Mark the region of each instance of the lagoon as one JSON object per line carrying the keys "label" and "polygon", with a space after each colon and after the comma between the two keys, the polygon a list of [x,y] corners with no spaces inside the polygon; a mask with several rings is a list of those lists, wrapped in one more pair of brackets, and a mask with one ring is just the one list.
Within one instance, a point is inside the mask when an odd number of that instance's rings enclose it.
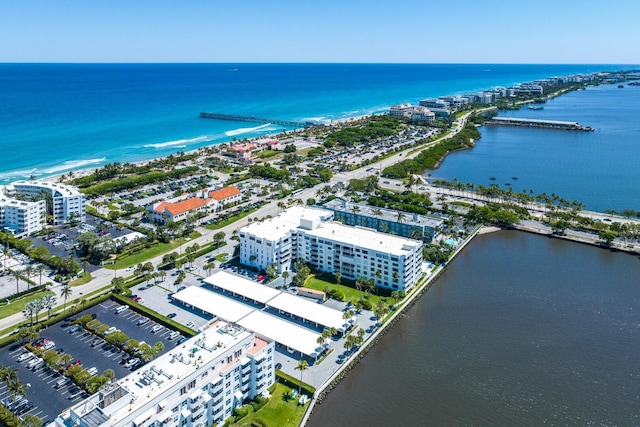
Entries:
{"label": "lagoon", "polygon": [[519,426],[542,425],[637,425],[640,421],[639,381],[640,323],[637,311],[640,306],[640,261],[635,256],[516,231],[502,231],[476,237],[425,294],[325,399],[323,403],[315,407],[308,426],[393,425],[500,425]]}

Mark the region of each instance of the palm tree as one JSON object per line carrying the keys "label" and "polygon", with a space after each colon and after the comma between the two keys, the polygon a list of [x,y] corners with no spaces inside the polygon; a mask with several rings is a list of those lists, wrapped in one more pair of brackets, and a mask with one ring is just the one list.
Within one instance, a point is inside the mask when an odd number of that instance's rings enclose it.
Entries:
{"label": "palm tree", "polygon": [[33,303],[33,301],[26,303],[23,310],[23,314],[25,317],[30,319],[30,322],[32,326],[33,324],[33,317],[35,314],[36,307]]}
{"label": "palm tree", "polygon": [[26,398],[27,394],[26,392],[28,385],[21,382],[16,376],[16,380],[8,381],[7,385],[7,389],[10,393],[14,402],[18,394],[22,396]]}
{"label": "palm tree", "polygon": [[62,287],[60,293],[60,294],[64,299],[64,307],[63,311],[66,311],[66,307],[67,299],[73,294],[73,290],[72,289],[67,282]]}
{"label": "palm tree", "polygon": [[35,267],[35,271],[39,276],[39,286],[43,285],[42,284],[42,276],[46,268],[43,264],[39,264]]}
{"label": "palm tree", "polygon": [[9,255],[10,251],[8,246],[5,242],[5,244],[3,248],[3,253],[4,257],[3,262],[4,262],[3,271],[6,271],[7,269],[6,265]]}
{"label": "palm tree", "polygon": [[16,280],[16,293],[19,293],[19,284],[20,276],[19,272],[15,270],[11,270],[11,274],[13,275]]}
{"label": "palm tree", "polygon": [[404,213],[399,211],[397,217],[397,221],[400,223],[404,221],[405,217]]}
{"label": "palm tree", "polygon": [[28,290],[30,286],[30,278],[34,273],[34,269],[31,265],[27,265],[24,270],[24,273],[26,277],[27,284]]}
{"label": "palm tree", "polygon": [[8,384],[9,382],[17,380],[18,376],[18,370],[19,369],[8,366],[1,366],[0,369],[0,381],[4,381]]}
{"label": "palm tree", "polygon": [[304,371],[310,368],[309,367],[307,360],[301,359],[298,363],[296,367],[293,369],[298,370],[300,370],[300,379],[299,390],[299,394],[301,394],[302,376],[303,371]]}
{"label": "palm tree", "polygon": [[316,341],[317,344],[321,347],[325,346],[326,340],[323,334],[322,334],[320,335],[319,335]]}
{"label": "palm tree", "polygon": [[341,274],[340,272],[336,272],[335,274],[335,278],[338,289],[338,290],[340,289],[341,279]]}
{"label": "palm tree", "polygon": [[283,286],[286,287],[287,285],[287,279],[288,279],[290,275],[289,271],[286,270],[282,272],[282,275],[284,282]]}
{"label": "palm tree", "polygon": [[56,302],[56,297],[53,295],[47,295],[42,298],[42,300],[44,308],[48,310],[48,315],[50,318],[50,312]]}

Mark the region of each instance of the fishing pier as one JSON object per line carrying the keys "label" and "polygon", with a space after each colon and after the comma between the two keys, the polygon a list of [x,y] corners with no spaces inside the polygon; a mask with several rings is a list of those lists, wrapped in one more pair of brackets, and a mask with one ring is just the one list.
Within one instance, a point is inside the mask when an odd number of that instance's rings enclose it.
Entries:
{"label": "fishing pier", "polygon": [[222,114],[220,113],[200,112],[200,118],[223,120],[231,121],[252,122],[271,124],[293,127],[311,127],[316,125],[316,123],[310,122],[302,122],[282,120],[240,115]]}
{"label": "fishing pier", "polygon": [[559,121],[551,120],[545,120],[521,118],[503,117],[495,117],[486,123],[489,125],[504,125],[524,127],[566,130],[585,131],[594,131],[594,129],[589,126],[583,126],[576,122]]}

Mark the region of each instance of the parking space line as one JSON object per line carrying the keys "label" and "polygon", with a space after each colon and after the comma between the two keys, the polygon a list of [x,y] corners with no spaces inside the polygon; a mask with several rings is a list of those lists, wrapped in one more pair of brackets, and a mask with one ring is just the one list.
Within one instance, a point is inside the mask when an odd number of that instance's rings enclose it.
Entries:
{"label": "parking space line", "polygon": [[21,346],[19,346],[21,347],[9,353],[10,355],[14,355],[16,353],[21,352],[25,349]]}

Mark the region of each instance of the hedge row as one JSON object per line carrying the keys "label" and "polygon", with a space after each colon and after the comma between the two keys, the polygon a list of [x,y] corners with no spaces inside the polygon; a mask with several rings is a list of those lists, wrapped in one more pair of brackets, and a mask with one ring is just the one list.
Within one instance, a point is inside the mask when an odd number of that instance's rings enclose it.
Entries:
{"label": "hedge row", "polygon": [[38,292],[46,290],[46,286],[44,285],[39,285],[41,286],[36,286],[28,289],[24,291],[19,292],[6,297],[9,301],[13,301],[14,300],[22,297],[28,295]]}
{"label": "hedge row", "polygon": [[179,323],[174,321],[159,313],[141,304],[120,295],[112,294],[111,299],[122,304],[127,305],[133,310],[148,317],[153,318],[158,323],[169,328],[179,331],[190,337],[195,336],[197,332]]}
{"label": "hedge row", "polygon": [[295,378],[279,370],[276,370],[276,377],[279,382],[290,388],[295,389],[301,388],[309,396],[313,396],[316,390],[314,387]]}

